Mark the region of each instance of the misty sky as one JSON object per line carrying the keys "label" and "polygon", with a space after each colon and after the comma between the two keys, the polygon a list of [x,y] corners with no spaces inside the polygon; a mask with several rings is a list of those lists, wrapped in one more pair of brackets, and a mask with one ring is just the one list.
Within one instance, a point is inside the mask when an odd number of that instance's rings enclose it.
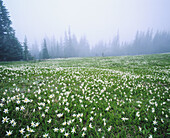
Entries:
{"label": "misty sky", "polygon": [[90,44],[93,44],[100,40],[108,41],[114,37],[119,30],[120,38],[123,41],[129,41],[133,39],[137,30],[145,31],[149,28],[156,30],[163,30],[170,31],[170,0],[3,0],[6,7],[9,10],[14,29],[16,30],[16,35],[22,43],[26,34],[28,40],[30,44],[36,40],[39,42],[41,42],[45,35],[50,38],[54,36],[59,39],[64,36],[64,32],[70,25],[72,33],[75,33],[78,38],[82,35],[86,35],[87,39],[89,40]]}

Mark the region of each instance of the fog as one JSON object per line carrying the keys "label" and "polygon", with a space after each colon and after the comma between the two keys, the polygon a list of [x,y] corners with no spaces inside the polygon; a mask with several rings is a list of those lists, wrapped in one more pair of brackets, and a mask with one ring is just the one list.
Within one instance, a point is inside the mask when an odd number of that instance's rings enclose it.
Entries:
{"label": "fog", "polygon": [[94,46],[97,43],[102,40],[107,42],[111,40],[119,31],[120,41],[127,41],[129,42],[134,39],[137,30],[146,32],[149,29],[153,29],[154,31],[161,30],[170,31],[170,17],[168,13],[170,13],[170,0],[4,0],[4,3],[10,13],[11,19],[13,24],[12,25],[16,32],[16,35],[22,43],[26,34],[29,45],[32,45],[36,40],[39,45],[42,43],[44,37],[50,38],[54,37],[59,40],[61,36],[64,37],[64,32],[70,27],[72,32],[80,39],[81,36],[86,36],[86,37],[90,44],[90,46]]}
{"label": "fog", "polygon": [[[47,0],[0,0],[0,57],[0,61],[25,60],[57,58],[100,56],[111,56],[134,55],[146,54],[165,53],[170,52],[170,15],[169,17],[170,9],[170,0]],[[7,15],[6,8],[9,13]]]}

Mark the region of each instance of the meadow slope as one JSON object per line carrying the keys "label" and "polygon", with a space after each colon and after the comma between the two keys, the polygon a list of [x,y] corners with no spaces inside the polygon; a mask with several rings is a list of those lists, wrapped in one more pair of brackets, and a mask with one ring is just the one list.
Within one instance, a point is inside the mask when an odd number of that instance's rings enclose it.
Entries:
{"label": "meadow slope", "polygon": [[1,137],[9,136],[12,137],[107,137],[168,137],[169,125],[169,115],[170,99],[169,95],[170,83],[170,54],[158,54],[154,55],[111,57],[72,58],[64,59],[54,59],[37,62],[6,62],[0,63],[0,133]]}

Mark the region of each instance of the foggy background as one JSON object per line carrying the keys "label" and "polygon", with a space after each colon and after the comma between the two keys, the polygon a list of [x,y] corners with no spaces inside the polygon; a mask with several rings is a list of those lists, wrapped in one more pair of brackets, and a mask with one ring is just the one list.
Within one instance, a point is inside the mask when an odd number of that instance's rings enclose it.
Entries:
{"label": "foggy background", "polygon": [[[26,60],[41,59],[58,58],[100,56],[111,56],[134,55],[164,53],[170,52],[170,15],[169,17],[170,9],[170,0],[47,0],[4,0],[5,6],[9,10],[10,20],[5,14],[4,9],[2,4],[0,5],[2,10],[1,15],[1,28],[2,40],[0,55],[0,60],[4,61],[17,60]],[[12,28],[8,24],[4,24],[8,19],[9,23],[11,18],[12,22]],[[14,35],[12,31],[13,27],[15,31]],[[11,29],[11,32],[7,31]]]}
{"label": "foggy background", "polygon": [[10,13],[13,28],[16,30],[16,35],[22,43],[26,34],[30,46],[36,40],[40,44],[44,37],[48,37],[50,38],[54,36],[58,39],[60,39],[60,37],[64,37],[64,32],[70,27],[72,32],[79,38],[84,34],[92,47],[94,44],[101,40],[106,41],[112,40],[113,37],[119,32],[120,37],[120,41],[130,41],[134,39],[137,30],[142,31],[146,31],[149,29],[153,29],[154,31],[161,30],[170,31],[170,17],[168,13],[170,13],[170,0],[4,0],[4,4],[5,4]]}

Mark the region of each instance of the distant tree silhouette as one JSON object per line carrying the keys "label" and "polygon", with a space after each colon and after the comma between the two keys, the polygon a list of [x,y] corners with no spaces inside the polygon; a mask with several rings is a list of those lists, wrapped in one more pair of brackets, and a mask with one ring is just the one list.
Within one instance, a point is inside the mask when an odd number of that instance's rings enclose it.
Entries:
{"label": "distant tree silhouette", "polygon": [[44,59],[48,59],[49,58],[48,49],[47,51],[47,46],[46,39],[44,39],[42,53],[42,58]]}
{"label": "distant tree silhouette", "polygon": [[3,4],[3,2],[4,1],[0,0],[0,61],[6,61],[19,60],[23,59],[23,50],[21,45],[18,40],[15,36],[15,32],[11,26],[12,23],[10,19],[9,14],[7,10]]}
{"label": "distant tree silhouette", "polygon": [[[44,42],[44,43],[46,47],[42,48],[45,50],[43,50],[45,54],[44,58],[49,58],[50,55],[51,58],[72,57],[78,57],[99,56],[114,56],[129,55],[150,54],[159,53],[170,52],[170,33],[165,31],[159,32],[161,31],[158,31],[154,34],[152,30],[148,30],[145,32],[137,31],[134,40],[128,43],[126,42],[120,43],[119,33],[113,37],[111,41],[107,42],[99,41],[95,46],[91,47],[90,46],[88,41],[85,36],[82,37],[78,40],[76,36],[71,34],[70,28],[67,32],[66,30],[65,33],[64,39],[61,38],[59,42],[54,40],[54,38],[50,40]],[[49,49],[49,56],[48,53],[47,55]],[[42,56],[42,51],[41,54]]]}
{"label": "distant tree silhouette", "polygon": [[24,44],[23,43],[24,47],[24,60],[28,61],[29,50],[28,52],[28,50],[27,39],[25,35]]}

